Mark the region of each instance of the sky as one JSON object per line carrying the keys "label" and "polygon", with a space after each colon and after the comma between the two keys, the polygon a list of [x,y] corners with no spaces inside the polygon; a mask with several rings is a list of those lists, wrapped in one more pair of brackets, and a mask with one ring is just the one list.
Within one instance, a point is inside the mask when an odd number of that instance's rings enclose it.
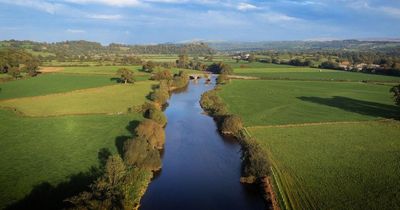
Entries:
{"label": "sky", "polygon": [[212,41],[263,41],[308,40],[357,39],[370,38],[400,38],[400,0],[263,0],[117,0],[0,0],[0,40],[14,39],[53,42],[67,40],[82,40],[95,41],[104,44],[114,43],[137,44],[148,44],[172,42],[183,42],[199,40]]}

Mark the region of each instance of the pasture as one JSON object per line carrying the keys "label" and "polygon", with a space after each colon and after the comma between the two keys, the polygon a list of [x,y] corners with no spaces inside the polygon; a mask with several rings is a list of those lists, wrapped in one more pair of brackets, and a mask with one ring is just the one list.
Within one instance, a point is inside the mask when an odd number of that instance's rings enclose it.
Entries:
{"label": "pasture", "polygon": [[[226,104],[229,112],[240,116],[251,136],[255,137],[266,151],[273,169],[274,187],[280,196],[280,202],[287,209],[399,209],[400,199],[399,193],[400,187],[400,144],[398,140],[400,135],[400,122],[386,119],[400,118],[400,109],[394,103],[389,92],[391,85],[381,85],[357,82],[305,81],[275,80],[232,80],[230,84],[223,85],[218,93]],[[281,69],[288,72],[292,69]]]}
{"label": "pasture", "polygon": [[368,122],[287,127],[253,128],[248,129],[253,136],[257,138],[268,152],[276,177],[279,181],[285,194],[286,204],[290,205],[288,209],[400,209],[400,203],[400,163],[399,159],[400,155],[400,123],[396,121],[387,121],[385,122]]}
{"label": "pasture", "polygon": [[108,85],[116,84],[116,81],[111,79],[112,78],[108,76],[94,75],[75,75],[55,73],[53,74],[42,74],[36,77],[0,83],[1,92],[0,93],[0,100],[12,98],[27,97],[50,94],[66,92],[81,89],[98,87]]}
{"label": "pasture", "polygon": [[316,80],[339,81],[359,81],[390,82],[400,82],[400,77],[381,75],[353,72],[342,71],[336,70],[320,69],[305,67],[298,67],[282,65],[269,64],[265,64],[265,67],[258,63],[259,66],[234,68],[234,73],[239,75],[248,76],[258,77],[264,79],[276,79],[307,80]]}
{"label": "pasture", "polygon": [[0,107],[11,109],[16,109],[16,111],[28,116],[46,116],[88,114],[117,114],[126,113],[128,109],[142,105],[146,101],[146,97],[152,89],[152,86],[157,83],[150,81],[145,81],[132,84],[120,84],[104,87],[80,90],[59,94],[53,94],[33,97],[5,100],[0,102]]}
{"label": "pasture", "polygon": [[29,194],[32,189],[40,190],[39,184],[49,183],[54,188],[63,181],[67,192],[62,192],[56,191],[61,194],[76,190],[73,186],[80,186],[79,179],[74,183],[70,179],[73,175],[78,176],[80,172],[83,180],[88,178],[84,173],[89,172],[90,167],[99,167],[98,153],[102,148],[106,148],[113,153],[117,152],[116,144],[119,144],[121,140],[131,135],[126,126],[134,127],[142,118],[140,114],[118,115],[96,115],[74,116],[44,117],[38,117],[32,118],[19,116],[9,111],[4,110],[0,110],[0,129],[1,137],[0,158],[0,208],[17,201]]}
{"label": "pasture", "polygon": [[[84,190],[99,174],[100,158],[103,162],[105,154],[102,149],[107,149],[112,153],[121,152],[122,142],[132,136],[131,132],[143,118],[141,114],[134,111],[128,113],[128,108],[138,107],[147,100],[146,96],[152,91],[152,86],[157,82],[149,81],[142,81],[131,84],[118,84],[114,75],[101,75],[94,73],[97,69],[90,67],[85,67],[85,73],[66,73],[58,72],[41,74],[36,77],[0,83],[0,124],[1,141],[0,156],[0,209],[13,204],[18,209],[27,201],[45,200],[51,210],[56,206],[60,207],[62,200]],[[140,80],[147,80],[149,75],[136,77]]]}
{"label": "pasture", "polygon": [[246,126],[294,124],[303,123],[372,120],[386,118],[392,118],[400,116],[400,109],[394,105],[389,92],[391,86],[370,84],[354,82],[337,82],[270,80],[233,80],[230,84],[223,86],[219,94],[226,103],[230,112],[240,115],[243,119]]}

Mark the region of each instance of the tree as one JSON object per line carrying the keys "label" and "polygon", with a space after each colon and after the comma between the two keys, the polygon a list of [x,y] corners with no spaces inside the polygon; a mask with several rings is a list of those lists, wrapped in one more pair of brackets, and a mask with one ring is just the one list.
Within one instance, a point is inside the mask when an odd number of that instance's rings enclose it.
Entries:
{"label": "tree", "polygon": [[165,133],[163,128],[162,125],[161,125],[154,121],[149,119],[145,119],[136,127],[135,131],[137,136],[141,139],[143,139],[147,141],[153,148],[162,149],[165,142]]}
{"label": "tree", "polygon": [[256,59],[256,58],[254,54],[250,54],[247,60],[248,60],[249,63],[251,63],[257,60]]}
{"label": "tree", "polygon": [[187,54],[180,54],[178,60],[176,62],[177,67],[180,68],[187,68],[189,63],[189,58]]}
{"label": "tree", "polygon": [[399,85],[392,87],[390,90],[391,93],[393,93],[393,97],[395,102],[395,104],[400,106],[400,85]]}
{"label": "tree", "polygon": [[161,167],[161,159],[159,151],[151,146],[146,140],[138,137],[127,141],[124,146],[124,158],[125,162],[128,166],[132,166],[148,170],[153,170],[151,171],[159,170]]}
{"label": "tree", "polygon": [[127,83],[133,83],[134,81],[134,74],[133,72],[126,68],[120,68],[117,72],[117,73],[120,77],[121,81],[122,81],[126,84]]}
{"label": "tree", "polygon": [[233,70],[231,66],[222,62],[218,62],[220,63],[214,63],[209,66],[207,70],[214,73],[219,74],[224,74],[222,73],[228,74],[232,74],[233,72]]}
{"label": "tree", "polygon": [[223,134],[234,135],[239,135],[239,133],[243,128],[243,124],[240,118],[241,117],[239,117],[235,115],[232,115],[225,117],[221,127],[221,131]]}
{"label": "tree", "polygon": [[153,108],[148,110],[148,114],[147,117],[152,120],[156,122],[162,126],[164,127],[166,125],[167,121],[167,119],[165,115],[162,111],[155,108]]}
{"label": "tree", "polygon": [[173,78],[173,76],[170,70],[166,69],[165,70],[159,71],[157,71],[157,72],[153,74],[152,79],[155,80],[172,80]]}
{"label": "tree", "polygon": [[152,73],[155,69],[156,68],[156,64],[152,61],[148,61],[142,66],[142,70],[148,72]]}
{"label": "tree", "polygon": [[219,76],[217,78],[217,84],[225,84],[229,82],[229,76],[226,74],[219,74]]}

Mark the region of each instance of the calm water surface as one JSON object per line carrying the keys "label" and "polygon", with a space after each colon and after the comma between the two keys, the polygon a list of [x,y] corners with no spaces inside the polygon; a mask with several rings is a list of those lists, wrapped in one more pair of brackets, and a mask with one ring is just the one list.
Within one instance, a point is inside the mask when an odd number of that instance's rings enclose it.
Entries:
{"label": "calm water surface", "polygon": [[240,145],[233,141],[221,137],[217,131],[216,125],[212,118],[204,114],[199,102],[202,93],[213,88],[213,84],[206,85],[204,79],[197,82],[192,81],[186,91],[172,94],[166,113],[168,121],[166,129],[166,142],[163,154],[163,164],[162,169],[151,183],[142,199],[140,210],[206,210],[221,209],[225,210],[254,209],[264,209],[264,204],[261,196],[254,187],[245,186],[240,183],[241,154]]}

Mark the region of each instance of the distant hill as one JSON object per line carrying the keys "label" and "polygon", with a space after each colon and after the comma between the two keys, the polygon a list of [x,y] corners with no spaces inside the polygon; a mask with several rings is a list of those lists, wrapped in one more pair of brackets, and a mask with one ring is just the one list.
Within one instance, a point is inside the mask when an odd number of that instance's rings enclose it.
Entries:
{"label": "distant hill", "polygon": [[68,41],[52,43],[28,41],[7,40],[5,41],[0,41],[0,48],[10,48],[23,49],[38,55],[50,55],[70,57],[77,56],[121,55],[150,54],[179,54],[184,53],[192,55],[206,55],[215,53],[215,51],[206,44],[201,42],[197,43],[173,44],[141,45],[132,45],[116,44],[114,43],[107,46],[104,46],[99,43],[80,40],[78,41]]}
{"label": "distant hill", "polygon": [[245,51],[285,51],[300,52],[323,51],[339,51],[337,50],[346,51],[373,51],[391,53],[400,53],[400,42],[397,40],[373,41],[345,40],[335,40],[333,41],[277,41],[255,42],[211,42],[207,43],[210,47],[218,51],[228,52]]}

